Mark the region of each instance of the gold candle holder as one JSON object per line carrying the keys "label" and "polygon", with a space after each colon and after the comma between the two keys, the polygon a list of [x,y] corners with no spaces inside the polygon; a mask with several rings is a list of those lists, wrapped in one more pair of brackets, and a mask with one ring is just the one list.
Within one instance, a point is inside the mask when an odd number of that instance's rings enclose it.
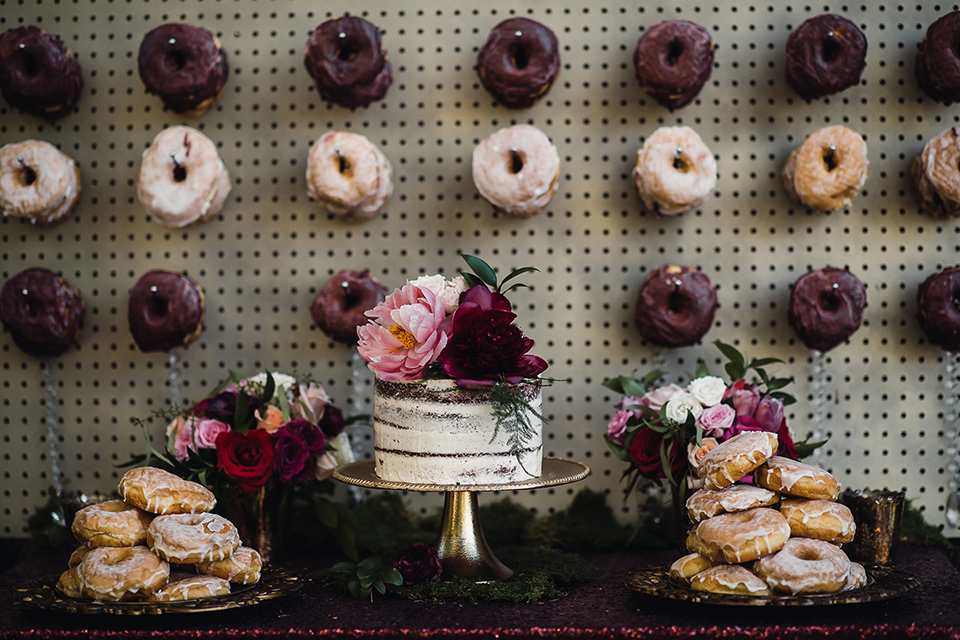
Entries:
{"label": "gold candle holder", "polygon": [[896,492],[885,490],[848,490],[843,491],[842,501],[852,512],[857,528],[854,540],[845,546],[848,556],[853,560],[867,564],[890,565],[894,563],[898,546],[905,495],[903,491]]}

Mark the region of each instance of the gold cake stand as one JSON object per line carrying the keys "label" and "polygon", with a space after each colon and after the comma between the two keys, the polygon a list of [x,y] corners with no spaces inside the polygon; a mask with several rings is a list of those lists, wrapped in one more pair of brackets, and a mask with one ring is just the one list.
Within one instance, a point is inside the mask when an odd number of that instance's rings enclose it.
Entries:
{"label": "gold cake stand", "polygon": [[590,469],[582,463],[562,458],[547,457],[543,459],[541,476],[505,484],[449,485],[422,484],[380,480],[375,473],[374,460],[364,460],[340,466],[333,472],[333,477],[345,483],[368,488],[420,492],[445,492],[445,501],[441,529],[435,547],[443,568],[443,580],[457,577],[477,581],[489,581],[511,577],[513,571],[497,559],[484,538],[478,515],[478,493],[537,489],[581,481],[590,474]]}

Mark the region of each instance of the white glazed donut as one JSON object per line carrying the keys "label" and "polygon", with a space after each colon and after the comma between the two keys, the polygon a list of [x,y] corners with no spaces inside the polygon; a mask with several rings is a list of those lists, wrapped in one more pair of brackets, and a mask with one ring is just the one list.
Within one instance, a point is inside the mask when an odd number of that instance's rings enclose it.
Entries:
{"label": "white glazed donut", "polygon": [[143,155],[137,187],[138,198],[145,209],[158,223],[171,227],[183,227],[203,219],[211,217],[220,212],[231,188],[229,174],[219,155],[215,143],[202,133],[188,126],[173,126],[159,133]]}
{"label": "white glazed donut", "polygon": [[218,561],[229,557],[241,544],[238,531],[234,525],[224,517],[211,513],[175,514],[158,516],[151,523],[147,531],[147,544],[153,552],[165,560],[178,564],[197,564],[203,562]]}
{"label": "white glazed donut", "polygon": [[637,192],[647,210],[664,215],[674,215],[696,208],[704,202],[717,184],[717,164],[713,154],[694,130],[685,126],[659,128],[649,136],[639,150],[633,176]]}
{"label": "white glazed donut", "polygon": [[523,218],[534,216],[546,208],[556,191],[559,177],[560,158],[557,150],[545,133],[531,125],[521,124],[498,130],[479,143],[472,153],[472,168],[473,180],[480,195],[492,205],[497,214]]}
{"label": "white glazed donut", "polygon": [[24,218],[34,223],[49,224],[59,220],[73,211],[79,199],[81,185],[79,168],[72,159],[47,142],[35,140],[27,140],[22,142],[8,144],[0,148],[0,209],[4,215]]}
{"label": "white glazed donut", "polygon": [[341,131],[329,131],[320,137],[312,146],[309,153],[306,177],[309,195],[333,214],[348,221],[362,221],[372,218],[382,211],[393,190],[391,164],[377,147],[362,135]]}

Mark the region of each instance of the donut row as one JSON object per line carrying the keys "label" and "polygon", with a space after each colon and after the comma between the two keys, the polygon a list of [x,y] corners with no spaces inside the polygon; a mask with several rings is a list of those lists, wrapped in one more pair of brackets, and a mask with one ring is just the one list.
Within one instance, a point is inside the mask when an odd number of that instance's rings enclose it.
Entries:
{"label": "donut row", "polygon": [[[839,545],[852,541],[856,533],[856,526],[850,509],[836,502],[841,485],[830,473],[816,467],[776,455],[778,443],[776,435],[765,431],[743,432],[710,450],[698,463],[697,474],[703,486],[686,501],[687,513],[693,525],[685,542],[690,553],[674,562],[670,569],[671,579],[699,591],[752,596],[815,594],[857,589],[866,584],[867,576],[862,566],[849,560]],[[738,482],[751,474],[754,485]]]}
{"label": "donut row", "polygon": [[80,509],[73,519],[71,530],[81,544],[70,557],[68,569],[61,574],[56,589],[67,597],[98,601],[142,600],[157,601],[176,601],[210,597],[231,593],[231,583],[246,585],[258,582],[263,562],[257,550],[242,546],[236,527],[228,520],[210,512],[216,504],[213,494],[203,486],[154,467],[140,467],[126,472],[117,487],[123,499],[109,500]]}
{"label": "donut row", "polygon": [[[168,109],[189,115],[201,115],[218,102],[230,72],[227,55],[216,36],[207,29],[184,23],[166,23],[148,32],[140,43],[137,59],[138,72],[147,92],[158,96]],[[345,16],[323,22],[310,34],[305,47],[304,64],[321,98],[348,108],[363,107],[384,97],[392,81],[392,69],[379,28],[361,17]],[[53,120],[69,114],[78,101],[84,84],[77,56],[57,37],[34,26],[19,26],[0,34],[0,93],[11,106]],[[559,43],[553,30],[530,18],[513,17],[494,26],[478,53],[476,68],[482,86],[502,105],[512,108],[528,108],[549,91],[560,70]],[[859,83],[866,64],[867,39],[853,22],[839,14],[825,13],[807,19],[789,34],[785,48],[785,79],[792,89],[804,99],[812,100],[840,92]],[[649,26],[636,44],[632,55],[635,77],[642,88],[659,103],[671,110],[685,106],[697,96],[712,72],[715,46],[706,28],[687,20],[668,20]],[[960,12],[954,11],[934,20],[918,45],[915,72],[919,87],[933,99],[947,105],[960,100],[960,56],[954,46],[960,32]]]}

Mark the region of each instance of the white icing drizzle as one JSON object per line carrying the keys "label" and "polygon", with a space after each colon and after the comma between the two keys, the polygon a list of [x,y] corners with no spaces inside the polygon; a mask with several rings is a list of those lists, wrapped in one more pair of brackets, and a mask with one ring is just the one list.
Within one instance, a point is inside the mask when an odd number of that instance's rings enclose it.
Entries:
{"label": "white icing drizzle", "polygon": [[776,510],[762,507],[746,511],[719,515],[701,522],[696,529],[697,538],[709,549],[720,552],[728,562],[744,562],[773,553],[779,549],[790,534],[790,528],[785,518]]}
{"label": "white icing drizzle", "polygon": [[185,564],[222,560],[230,556],[240,543],[238,531],[232,523],[217,514],[204,513],[202,514],[175,514],[159,516],[150,524],[147,535],[147,543],[158,555],[176,563]]}
{"label": "white icing drizzle", "polygon": [[811,593],[826,592],[836,592],[847,579],[850,566],[850,562],[845,553],[836,546],[828,542],[806,538],[791,538],[784,544],[782,549],[775,554],[759,559],[755,565],[757,572],[770,586],[779,591],[786,591],[794,595],[802,591]]}
{"label": "white icing drizzle", "polygon": [[707,569],[697,574],[694,578],[700,584],[712,579],[718,584],[732,592],[745,590],[752,594],[768,591],[769,587],[766,583],[744,567],[737,565],[718,565]]}
{"label": "white icing drizzle", "polygon": [[720,488],[734,483],[773,456],[777,449],[778,440],[774,434],[766,432],[743,432],[718,446],[706,454],[697,468],[698,474],[708,488]]}

